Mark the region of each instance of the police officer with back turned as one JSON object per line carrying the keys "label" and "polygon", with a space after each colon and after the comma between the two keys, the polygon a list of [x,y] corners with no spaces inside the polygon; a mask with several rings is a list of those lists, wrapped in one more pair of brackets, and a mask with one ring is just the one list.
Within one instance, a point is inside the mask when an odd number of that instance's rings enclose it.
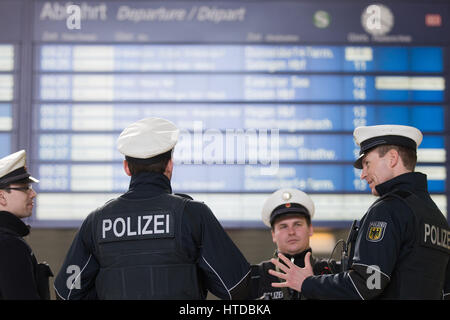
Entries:
{"label": "police officer with back turned", "polygon": [[189,197],[172,194],[171,183],[173,168],[172,152],[178,139],[179,131],[172,122],[158,118],[146,118],[132,124],[121,133],[117,141],[119,151],[126,156],[123,164],[125,173],[131,177],[129,191],[92,212],[85,220],[75,238],[55,282],[55,290],[60,299],[205,299],[208,290],[221,299],[247,298],[250,276],[250,265],[225,232],[209,208],[204,204]]}
{"label": "police officer with back turned", "polygon": [[31,249],[23,238],[31,232],[21,219],[31,216],[36,194],[30,184],[39,182],[26,171],[26,150],[22,150],[0,159],[0,299],[12,299],[16,300],[33,299],[50,299],[48,277],[53,275],[47,263],[38,263]]}
{"label": "police officer with back turned", "polygon": [[360,147],[360,155],[354,164],[355,168],[362,169],[361,179],[366,180],[374,195],[379,197],[368,210],[359,223],[358,232],[349,255],[348,270],[332,275],[313,276],[310,264],[305,257],[305,268],[297,267],[283,256],[286,266],[273,259],[271,260],[280,268],[280,272],[268,271],[286,281],[282,283],[273,283],[274,288],[287,286],[300,291],[308,298],[323,299],[448,299],[450,286],[449,262],[450,252],[450,229],[447,221],[431,198],[427,190],[427,176],[414,170],[417,159],[417,148],[422,140],[422,133],[414,127],[395,125],[357,127],[354,132],[355,141]]}

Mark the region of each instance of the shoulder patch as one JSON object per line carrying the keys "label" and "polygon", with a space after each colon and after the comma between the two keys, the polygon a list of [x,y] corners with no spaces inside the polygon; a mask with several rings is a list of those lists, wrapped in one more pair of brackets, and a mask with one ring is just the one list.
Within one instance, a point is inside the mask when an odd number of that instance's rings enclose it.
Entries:
{"label": "shoulder patch", "polygon": [[373,221],[369,223],[369,225],[368,230],[366,236],[366,240],[372,242],[378,242],[382,240],[384,236],[387,225],[387,223],[383,221]]}

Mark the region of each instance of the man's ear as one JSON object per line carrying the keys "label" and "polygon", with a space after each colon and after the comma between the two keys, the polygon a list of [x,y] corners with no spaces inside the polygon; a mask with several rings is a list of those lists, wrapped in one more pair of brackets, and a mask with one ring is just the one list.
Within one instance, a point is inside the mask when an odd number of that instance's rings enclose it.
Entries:
{"label": "man's ear", "polygon": [[123,160],[123,168],[125,172],[128,176],[132,176],[131,172],[128,165],[128,161],[127,160]]}
{"label": "man's ear", "polygon": [[164,175],[166,175],[169,179],[170,181],[172,176],[173,171],[174,163],[173,165],[173,160],[171,157],[167,163],[164,173]]}
{"label": "man's ear", "polygon": [[274,230],[272,227],[271,231],[273,243],[277,244],[276,239],[274,234],[275,234]]}
{"label": "man's ear", "polygon": [[310,237],[313,236],[314,232],[314,229],[312,224],[310,224],[309,227],[309,235]]}
{"label": "man's ear", "polygon": [[2,206],[6,206],[7,204],[7,200],[4,195],[4,192],[6,191],[0,190],[0,205]]}
{"label": "man's ear", "polygon": [[397,166],[398,162],[399,162],[400,158],[398,151],[394,149],[392,149],[388,151],[389,161],[389,163],[391,167],[392,168],[396,166]]}

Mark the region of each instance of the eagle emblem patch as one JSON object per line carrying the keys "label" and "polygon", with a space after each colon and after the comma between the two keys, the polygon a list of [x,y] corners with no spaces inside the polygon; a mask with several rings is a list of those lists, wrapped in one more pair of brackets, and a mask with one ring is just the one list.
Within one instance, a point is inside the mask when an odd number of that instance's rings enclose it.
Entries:
{"label": "eagle emblem patch", "polygon": [[366,236],[366,240],[373,242],[378,242],[382,240],[383,239],[387,223],[382,221],[373,221],[369,223],[369,226],[368,231]]}

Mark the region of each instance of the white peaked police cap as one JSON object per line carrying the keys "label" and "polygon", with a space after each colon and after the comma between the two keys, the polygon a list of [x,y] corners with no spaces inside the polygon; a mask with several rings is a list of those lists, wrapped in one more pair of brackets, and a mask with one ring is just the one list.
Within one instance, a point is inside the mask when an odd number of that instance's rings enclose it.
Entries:
{"label": "white peaked police cap", "polygon": [[375,126],[365,126],[357,127],[354,131],[354,139],[356,143],[360,148],[359,157],[354,163],[354,168],[362,169],[362,160],[369,150],[381,145],[393,145],[402,146],[411,149],[416,150],[421,143],[423,138],[421,131],[416,128],[411,126],[395,125],[377,125]]}
{"label": "white peaked police cap", "polygon": [[304,214],[309,215],[312,220],[315,210],[314,204],[311,198],[305,193],[299,190],[291,188],[282,188],[271,194],[264,204],[262,212],[262,220],[266,226],[271,227],[274,221],[278,216],[286,214]]}
{"label": "white peaked police cap", "polygon": [[171,152],[178,141],[179,129],[171,122],[165,119],[152,117],[143,119],[136,122],[124,129],[117,140],[118,151],[125,155],[127,159],[148,164],[157,162],[166,157],[170,158]]}
{"label": "white peaked police cap", "polygon": [[40,181],[33,177],[27,172],[26,165],[26,150],[21,150],[0,159],[0,187],[4,187],[10,184],[20,180],[28,179],[32,183]]}

